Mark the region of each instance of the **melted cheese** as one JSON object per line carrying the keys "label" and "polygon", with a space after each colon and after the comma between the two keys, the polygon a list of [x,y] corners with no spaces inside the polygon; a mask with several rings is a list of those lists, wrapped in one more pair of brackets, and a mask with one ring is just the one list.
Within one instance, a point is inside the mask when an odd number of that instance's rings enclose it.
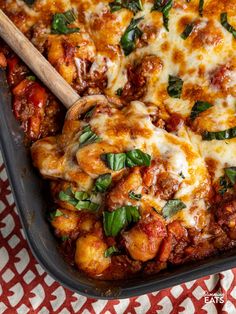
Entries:
{"label": "melted cheese", "polygon": [[[161,65],[146,76],[146,89],[138,101],[134,101],[121,110],[112,107],[109,114],[103,113],[96,115],[90,122],[92,129],[103,139],[103,143],[91,146],[91,152],[84,150],[84,156],[88,155],[94,159],[93,167],[85,160],[83,167],[75,162],[75,156],[81,160],[78,145],[81,130],[80,127],[64,149],[62,158],[52,153],[52,146],[42,141],[36,150],[36,154],[40,160],[40,150],[48,152],[52,160],[46,158],[42,163],[36,160],[37,165],[45,176],[62,178],[76,183],[86,189],[91,187],[93,179],[108,169],[100,162],[96,162],[101,150],[119,152],[138,148],[151,155],[153,159],[160,158],[165,161],[169,173],[179,180],[181,184],[175,196],[185,202],[186,208],[173,218],[183,220],[186,226],[194,226],[200,229],[208,222],[208,194],[210,187],[210,175],[215,183],[222,174],[225,167],[235,166],[236,139],[224,141],[203,141],[200,134],[204,131],[219,131],[236,126],[235,106],[236,102],[236,60],[235,56],[236,40],[220,23],[220,13],[228,12],[230,22],[236,29],[236,0],[221,1],[217,0],[205,0],[203,17],[199,16],[198,8],[199,0],[193,0],[188,3],[181,0],[175,0],[169,15],[169,32],[165,31],[161,12],[152,11],[153,1],[143,0],[143,10],[136,13],[135,18],[143,18],[138,27],[147,35],[145,42],[142,37],[133,53],[125,57],[120,44],[120,40],[134,15],[127,8],[111,13],[108,0],[99,1],[95,0],[53,0],[36,1],[34,7],[30,7],[20,0],[0,0],[0,5],[24,32],[28,32],[33,24],[35,29],[42,27],[46,42],[51,44],[48,53],[49,60],[71,85],[77,79],[77,84],[82,84],[82,73],[86,72],[86,62],[90,61],[89,75],[96,78],[96,73],[106,73],[107,85],[102,91],[109,96],[116,97],[116,89],[125,87],[129,79],[128,68],[141,67],[144,56],[157,56]],[[150,118],[150,108],[142,104],[150,102],[159,109],[160,116],[165,117],[177,112],[184,118],[188,118],[194,104],[198,99],[210,102],[214,106],[199,115],[191,125],[192,131],[187,127],[182,128],[177,134],[172,134],[153,125]],[[73,8],[78,15],[78,23],[81,29],[80,34],[55,36],[49,33],[52,14]],[[183,79],[183,91],[180,99],[172,98],[167,93],[168,79],[169,75],[174,75]],[[65,61],[63,47],[64,40],[77,49],[74,58],[70,64]],[[147,195],[143,199],[143,206],[150,202],[160,213],[166,201]],[[193,30],[187,39],[183,40],[180,35],[189,22],[194,22]],[[154,31],[148,38],[148,33],[150,29]],[[59,159],[56,167],[54,158]],[[32,40],[37,44],[37,38]],[[185,179],[179,176],[181,172]]]}
{"label": "melted cheese", "polygon": [[[33,156],[34,160],[40,159],[41,149],[47,157],[51,161],[50,154],[56,165],[62,157],[63,168],[59,169],[55,177],[60,177],[78,184],[82,187],[81,180],[82,174],[94,178],[110,171],[115,177],[117,173],[109,170],[101,159],[101,155],[108,152],[113,153],[128,151],[137,148],[151,155],[153,160],[160,159],[165,163],[167,171],[180,182],[180,186],[175,196],[186,204],[185,214],[181,216],[181,219],[186,226],[193,226],[200,228],[203,226],[198,225],[197,219],[199,212],[206,210],[206,205],[204,201],[208,194],[209,190],[209,178],[203,161],[198,153],[193,147],[190,142],[153,125],[150,118],[148,108],[142,103],[138,101],[134,101],[128,106],[121,110],[111,108],[108,114],[102,112],[95,115],[90,121],[91,128],[101,139],[100,143],[96,143],[80,148],[78,143],[81,131],[74,133],[74,135],[64,148],[64,155],[56,162],[54,153],[55,148],[51,154],[52,149],[44,144],[44,139],[33,145]],[[145,202],[151,202],[157,210],[161,211],[166,202],[155,196],[146,196],[142,203],[145,208]],[[54,177],[48,163],[35,162],[44,176]],[[77,166],[74,156],[76,156],[78,164]],[[60,143],[60,137],[57,142]],[[127,115],[130,119],[126,119]]]}

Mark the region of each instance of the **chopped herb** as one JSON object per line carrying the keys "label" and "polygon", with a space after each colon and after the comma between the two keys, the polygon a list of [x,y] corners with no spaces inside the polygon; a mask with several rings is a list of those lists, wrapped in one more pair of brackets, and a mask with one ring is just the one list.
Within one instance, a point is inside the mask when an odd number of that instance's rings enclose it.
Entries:
{"label": "chopped herb", "polygon": [[143,152],[139,149],[133,149],[135,150],[128,151],[126,154],[126,165],[127,167],[142,166],[150,166],[151,162],[151,157],[150,155]]}
{"label": "chopped herb", "polygon": [[105,252],[104,255],[106,258],[111,256],[116,253],[120,251],[114,246],[109,247]]}
{"label": "chopped herb", "polygon": [[135,49],[135,44],[137,39],[141,37],[142,33],[142,31],[137,27],[138,23],[144,18],[140,17],[142,18],[132,19],[129,25],[122,36],[120,42],[122,48],[126,57],[128,55]]}
{"label": "chopped herb", "polygon": [[54,217],[64,216],[63,215],[63,213],[58,209],[57,209],[54,215]]}
{"label": "chopped herb", "polygon": [[193,120],[201,113],[212,107],[213,105],[207,102],[203,101],[197,101],[192,108],[190,116],[190,119]]}
{"label": "chopped herb", "polygon": [[170,218],[178,212],[183,209],[187,207],[186,206],[182,201],[177,199],[172,199],[174,200],[169,200],[165,205],[162,210],[162,214],[164,218]]}
{"label": "chopped herb", "polygon": [[103,225],[106,237],[107,236],[113,236],[113,237],[117,236],[119,232],[131,223],[133,222],[137,222],[140,218],[140,214],[137,206],[123,206],[111,212],[105,211],[103,213]]}
{"label": "chopped herb", "polygon": [[143,166],[149,166],[151,162],[151,157],[150,155],[143,152],[139,149],[135,149],[124,153],[110,153],[102,155],[102,158],[104,158],[109,168],[115,171],[121,170],[122,169],[126,167]]}
{"label": "chopped herb", "polygon": [[35,81],[36,79],[36,77],[32,75],[28,76],[27,75],[26,79],[31,81]]}
{"label": "chopped herb", "polygon": [[231,139],[236,137],[236,127],[235,127],[221,131],[215,132],[209,132],[207,131],[203,132],[202,136],[203,140],[209,141],[214,140],[220,140]]}
{"label": "chopped herb", "polygon": [[99,136],[96,135],[91,129],[90,125],[86,125],[83,129],[79,139],[79,146],[80,148],[86,145],[91,144],[100,140]]}
{"label": "chopped herb", "polygon": [[59,199],[62,201],[68,202],[69,203],[74,206],[78,203],[77,202],[74,197],[72,190],[69,188],[65,191],[60,191],[59,195]]}
{"label": "chopped herb", "polygon": [[96,211],[99,207],[100,205],[96,203],[92,202],[89,200],[86,200],[82,201],[78,201],[77,205],[76,206],[75,205],[76,209],[80,210],[81,209],[86,209],[90,211]]}
{"label": "chopped herb", "polygon": [[221,189],[220,188],[218,192],[222,195],[226,192],[228,188],[232,188],[233,187],[231,183],[227,178],[226,176],[221,176],[219,180],[219,182]]}
{"label": "chopped herb", "polygon": [[183,81],[182,79],[176,76],[169,75],[169,78],[167,91],[170,97],[175,98],[180,98],[182,93]]}
{"label": "chopped herb", "polygon": [[62,212],[58,209],[55,211],[50,213],[50,220],[53,220],[57,217],[63,216],[64,215],[63,212]]}
{"label": "chopped herb", "polygon": [[88,200],[90,196],[89,195],[87,192],[81,191],[76,191],[74,195],[76,199],[80,201],[87,200]]}
{"label": "chopped herb", "polygon": [[135,200],[139,201],[141,199],[142,195],[140,194],[136,194],[132,191],[130,191],[129,194],[129,198]]}
{"label": "chopped herb", "polygon": [[185,177],[183,173],[182,174],[182,170],[179,174],[179,176],[183,178],[184,180],[185,178]]}
{"label": "chopped herb", "polygon": [[225,174],[233,185],[235,184],[236,180],[236,167],[229,167],[224,169]]}
{"label": "chopped herb", "polygon": [[181,36],[181,38],[185,40],[186,39],[189,37],[194,27],[194,23],[189,23],[191,24],[187,24],[184,30],[180,36]]}
{"label": "chopped herb", "polygon": [[57,34],[68,34],[77,32],[81,29],[77,28],[69,28],[68,25],[72,23],[76,20],[76,18],[72,10],[70,10],[63,13],[56,13],[53,17],[52,26],[51,24],[52,33]]}
{"label": "chopped herb", "polygon": [[169,13],[171,9],[173,4],[173,0],[167,0],[169,1],[163,0],[155,0],[154,5],[152,9],[152,11],[156,11],[154,10],[161,12],[163,16],[163,24],[167,31],[169,31],[168,23],[169,21]]}
{"label": "chopped herb", "polygon": [[62,236],[61,239],[63,242],[69,239],[69,236]]}
{"label": "chopped herb", "polygon": [[222,13],[221,12],[220,18],[222,26],[229,32],[232,34],[235,39],[236,39],[236,29],[228,23],[228,17],[226,12]]}
{"label": "chopped herb", "polygon": [[65,201],[74,206],[79,210],[84,209],[94,211],[98,209],[100,205],[96,203],[94,203],[90,200],[91,196],[86,192],[82,191],[76,191],[74,194],[70,188],[65,191],[66,192],[62,191],[59,194],[59,199],[63,201]]}
{"label": "chopped herb", "polygon": [[131,11],[135,14],[139,11],[142,11],[143,9],[142,1],[140,0],[116,0],[110,3],[109,4],[111,12],[114,12],[122,9],[123,8],[129,9]]}
{"label": "chopped herb", "polygon": [[105,158],[108,167],[113,170],[116,171],[118,171],[124,168],[125,168],[126,154],[124,153],[108,153],[101,156]]}
{"label": "chopped herb", "polygon": [[116,91],[116,95],[119,96],[121,96],[123,91],[123,88],[118,88]]}
{"label": "chopped herb", "polygon": [[95,190],[98,192],[102,192],[102,193],[106,191],[110,185],[112,181],[112,177],[110,173],[108,173],[106,174],[101,175],[96,179],[95,186]]}
{"label": "chopped herb", "polygon": [[204,0],[199,0],[199,6],[198,11],[199,9],[199,14],[202,18],[203,14]]}

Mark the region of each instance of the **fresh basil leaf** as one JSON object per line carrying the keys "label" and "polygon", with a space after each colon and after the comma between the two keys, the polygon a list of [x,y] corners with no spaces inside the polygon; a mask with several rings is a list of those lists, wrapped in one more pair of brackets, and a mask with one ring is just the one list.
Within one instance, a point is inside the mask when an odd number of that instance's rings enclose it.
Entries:
{"label": "fresh basil leaf", "polygon": [[102,193],[106,191],[110,185],[112,181],[112,177],[110,173],[108,173],[106,174],[101,175],[96,179],[95,186],[95,190],[98,192],[102,192]]}
{"label": "fresh basil leaf", "polygon": [[126,219],[126,210],[123,208],[125,207],[121,207],[112,212],[104,211],[103,214],[103,223],[104,231],[106,236],[115,236],[123,229],[126,224],[127,220]]}
{"label": "fresh basil leaf", "polygon": [[75,192],[75,198],[80,201],[87,200],[89,200],[89,196],[90,197],[88,193],[83,191],[79,191]]}
{"label": "fresh basil leaf", "polygon": [[83,129],[79,139],[79,146],[80,148],[86,145],[91,144],[100,140],[99,136],[96,135],[91,129],[90,125],[86,125]]}
{"label": "fresh basil leaf", "polygon": [[182,201],[177,199],[172,199],[174,200],[168,200],[166,204],[165,205],[162,210],[162,214],[164,218],[170,218],[174,215],[179,211],[185,208],[186,208],[186,206]]}
{"label": "fresh basil leaf", "polygon": [[103,223],[104,231],[106,236],[113,236],[113,237],[117,236],[119,232],[132,222],[137,222],[140,218],[140,214],[137,206],[125,206],[117,209],[112,212],[104,211],[103,214]]}
{"label": "fresh basil leaf", "polygon": [[69,203],[74,206],[76,206],[77,202],[74,197],[72,192],[70,188],[69,188],[65,191],[60,191],[59,195],[59,199],[62,201],[64,201]]}
{"label": "fresh basil leaf", "polygon": [[139,201],[141,199],[142,195],[140,194],[136,194],[132,191],[130,191],[129,194],[129,198],[135,200]]}
{"label": "fresh basil leaf", "polygon": [[114,246],[109,247],[105,252],[104,255],[106,258],[112,256],[114,254],[119,252],[119,250]]}
{"label": "fresh basil leaf", "polygon": [[202,101],[197,101],[192,108],[190,116],[190,119],[193,120],[201,113],[207,110],[213,106],[213,105],[208,102]]}
{"label": "fresh basil leaf", "polygon": [[72,205],[76,207],[76,209],[80,210],[82,209],[86,209],[90,211],[96,211],[99,207],[101,205],[92,202],[90,199],[90,195],[86,192],[82,191],[77,191],[74,193],[72,192],[70,188],[65,191],[66,192],[62,191],[59,194],[59,199],[63,201],[67,202]]}
{"label": "fresh basil leaf", "polygon": [[142,166],[150,166],[151,162],[151,157],[150,155],[143,152],[139,149],[136,149],[126,152],[126,165],[127,167]]}
{"label": "fresh basil leaf", "polygon": [[28,5],[33,5],[35,1],[36,0],[22,0]]}
{"label": "fresh basil leaf", "polygon": [[222,13],[221,12],[220,18],[222,26],[233,35],[233,36],[236,40],[236,29],[228,23],[228,17],[226,12]]}
{"label": "fresh basil leaf", "polygon": [[26,79],[32,81],[36,81],[36,77],[32,75],[28,76],[27,75]]}
{"label": "fresh basil leaf", "polygon": [[76,209],[80,210],[82,209],[86,209],[90,211],[94,211],[98,210],[98,209],[100,205],[96,203],[92,202],[89,200],[85,200],[83,201],[78,201],[77,205],[76,206],[75,205]]}
{"label": "fresh basil leaf", "polygon": [[77,28],[70,28],[67,26],[76,20],[76,18],[72,10],[70,10],[63,13],[57,13],[53,15],[52,26],[51,24],[52,33],[57,34],[68,34],[77,32],[81,29]]}
{"label": "fresh basil leaf", "polygon": [[204,0],[199,0],[199,6],[198,11],[199,9],[199,14],[202,18],[203,14]]}
{"label": "fresh basil leaf", "polygon": [[236,167],[229,167],[224,169],[225,174],[233,185],[235,184],[236,180]]}
{"label": "fresh basil leaf", "polygon": [[236,137],[236,127],[235,127],[221,131],[215,132],[209,132],[207,131],[203,132],[202,137],[202,139],[207,141],[216,140],[220,140],[231,139]]}
{"label": "fresh basil leaf", "polygon": [[118,88],[116,91],[116,95],[119,96],[121,96],[123,91],[123,88]]}
{"label": "fresh basil leaf", "polygon": [[120,42],[122,48],[126,57],[128,55],[135,49],[135,44],[137,39],[141,37],[142,33],[142,31],[137,27],[138,23],[144,18],[140,17],[142,18],[132,19],[129,25],[122,36]]}
{"label": "fresh basil leaf", "polygon": [[119,10],[123,8],[129,9],[131,11],[135,14],[139,11],[142,11],[143,9],[142,1],[140,0],[116,0],[110,3],[109,4],[111,12],[114,12]]}
{"label": "fresh basil leaf", "polygon": [[124,153],[110,153],[102,155],[102,157],[106,159],[105,160],[109,168],[116,171],[120,170],[126,167],[143,166],[150,166],[151,161],[151,157],[150,155],[143,152],[139,149],[135,149]]}
{"label": "fresh basil leaf", "polygon": [[120,0],[116,0],[110,3],[109,4],[110,10],[112,13],[122,9],[123,7],[124,9],[124,5],[123,2],[125,1]]}
{"label": "fresh basil leaf", "polygon": [[187,24],[184,30],[180,36],[181,36],[181,38],[185,40],[186,39],[189,37],[194,27],[194,23],[189,23],[191,24]]}
{"label": "fresh basil leaf", "polygon": [[116,171],[118,171],[124,168],[125,168],[126,154],[124,153],[109,153],[102,155],[104,156],[108,167],[113,170]]}
{"label": "fresh basil leaf", "polygon": [[137,206],[124,206],[124,207],[126,211],[126,215],[127,225],[133,222],[138,222],[140,218],[141,217]]}
{"label": "fresh basil leaf", "polygon": [[152,11],[158,11],[162,13],[163,17],[163,21],[164,27],[165,27],[168,32],[169,30],[168,24],[169,20],[169,13],[171,9],[173,4],[173,0],[167,0],[169,1],[163,0],[155,0],[154,5],[152,9]]}
{"label": "fresh basil leaf", "polygon": [[176,76],[169,75],[169,78],[167,91],[170,97],[175,98],[180,98],[182,93],[183,81],[182,79]]}
{"label": "fresh basil leaf", "polygon": [[138,11],[142,11],[143,9],[143,5],[141,0],[127,0],[126,3],[126,8],[133,12],[135,15]]}

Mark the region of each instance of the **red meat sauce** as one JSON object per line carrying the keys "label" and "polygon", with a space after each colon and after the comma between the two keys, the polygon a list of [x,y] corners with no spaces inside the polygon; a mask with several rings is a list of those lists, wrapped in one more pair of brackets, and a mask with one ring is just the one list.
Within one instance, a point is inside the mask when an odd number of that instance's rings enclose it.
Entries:
{"label": "red meat sauce", "polygon": [[62,127],[65,114],[65,110],[63,107],[47,89],[43,84],[36,79],[25,65],[20,60],[17,56],[12,53],[9,49],[4,47],[0,53],[0,67],[7,69],[7,79],[12,95],[12,109],[16,118],[20,123],[25,135],[25,144],[28,145],[36,140],[50,135],[54,135],[60,131]]}

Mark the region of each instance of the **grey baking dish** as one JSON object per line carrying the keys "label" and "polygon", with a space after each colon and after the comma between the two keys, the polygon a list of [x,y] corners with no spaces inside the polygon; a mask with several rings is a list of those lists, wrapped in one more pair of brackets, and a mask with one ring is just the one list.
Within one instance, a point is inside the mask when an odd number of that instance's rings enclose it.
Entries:
{"label": "grey baking dish", "polygon": [[23,133],[13,115],[11,109],[11,96],[5,78],[4,70],[0,70],[0,142],[3,156],[7,170],[19,215],[30,247],[34,255],[43,268],[56,280],[66,287],[88,297],[107,299],[125,298],[139,295],[163,289],[169,287],[204,276],[235,267],[236,265],[236,249],[227,252],[219,256],[215,256],[205,260],[176,268],[166,270],[154,276],[127,280],[107,282],[92,280],[77,271],[66,263],[57,248],[57,243],[45,218],[45,211],[47,200],[42,190],[42,181],[33,168],[29,154],[23,143]]}

